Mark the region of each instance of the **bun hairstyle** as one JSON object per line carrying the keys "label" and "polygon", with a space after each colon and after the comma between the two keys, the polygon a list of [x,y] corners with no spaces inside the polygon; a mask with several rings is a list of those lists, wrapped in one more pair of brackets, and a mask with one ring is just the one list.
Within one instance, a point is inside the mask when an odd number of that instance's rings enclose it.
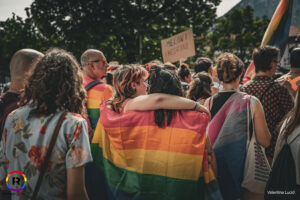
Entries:
{"label": "bun hairstyle", "polygon": [[202,99],[206,99],[210,97],[211,95],[211,89],[212,79],[210,75],[208,73],[204,72],[200,72],[193,76],[193,80],[191,84],[191,86],[187,93],[187,98],[192,100],[196,101],[200,98]]}
{"label": "bun hairstyle", "polygon": [[219,80],[225,83],[230,83],[236,80],[243,71],[244,69],[244,65],[242,61],[235,55],[230,53],[225,53],[221,55],[220,55],[217,60],[217,72]]}
{"label": "bun hairstyle", "polygon": [[[159,93],[170,94],[178,96],[183,96],[183,93],[181,83],[178,76],[170,71],[162,68],[161,66],[152,66],[150,70],[149,71],[149,79],[148,77],[150,87],[149,90],[149,94],[154,93]],[[171,110],[166,110],[160,109],[154,111],[155,122],[159,127],[163,127],[170,124],[172,119],[172,115],[173,111]],[[167,124],[165,121],[165,115],[167,118]]]}
{"label": "bun hairstyle", "polygon": [[185,77],[188,77],[191,73],[190,69],[188,65],[184,63],[183,63],[179,66],[178,75],[182,82],[183,81],[185,80]]}

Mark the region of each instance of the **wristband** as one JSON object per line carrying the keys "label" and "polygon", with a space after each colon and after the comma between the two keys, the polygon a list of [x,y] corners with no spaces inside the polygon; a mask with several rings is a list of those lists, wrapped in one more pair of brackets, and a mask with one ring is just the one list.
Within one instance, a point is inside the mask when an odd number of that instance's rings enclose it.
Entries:
{"label": "wristband", "polygon": [[201,105],[197,102],[196,102],[194,107],[193,110],[197,110],[200,106]]}

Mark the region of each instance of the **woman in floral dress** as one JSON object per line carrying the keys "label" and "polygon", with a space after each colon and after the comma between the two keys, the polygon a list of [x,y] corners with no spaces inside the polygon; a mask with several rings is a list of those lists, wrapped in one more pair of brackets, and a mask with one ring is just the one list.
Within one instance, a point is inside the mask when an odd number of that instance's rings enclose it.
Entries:
{"label": "woman in floral dress", "polygon": [[12,199],[31,199],[35,187],[39,176],[42,164],[44,159],[55,128],[62,111],[68,111],[68,112],[62,124],[40,187],[37,199],[49,199],[53,200],[64,199],[88,199],[85,189],[84,180],[84,165],[88,162],[92,161],[86,123],[82,116],[84,109],[85,92],[82,86],[82,77],[78,63],[73,56],[64,50],[57,49],[53,49],[48,51],[42,59],[37,64],[35,70],[26,87],[20,101],[20,108],[11,113],[6,122],[0,147],[0,181],[1,189],[5,189],[5,179],[10,172],[17,170],[25,174],[27,181],[25,188],[18,192],[12,192]]}

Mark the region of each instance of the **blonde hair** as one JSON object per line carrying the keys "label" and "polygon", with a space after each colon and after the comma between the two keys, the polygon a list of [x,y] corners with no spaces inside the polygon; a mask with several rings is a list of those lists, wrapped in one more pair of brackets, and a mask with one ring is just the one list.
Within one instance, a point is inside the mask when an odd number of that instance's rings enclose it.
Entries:
{"label": "blonde hair", "polygon": [[139,82],[143,77],[147,77],[148,76],[148,72],[142,67],[137,65],[124,65],[115,70],[113,74],[113,85],[115,89],[116,92],[113,98],[112,102],[112,106],[114,111],[119,112],[123,102],[127,99],[136,97],[136,90],[130,85],[133,83],[139,83]]}

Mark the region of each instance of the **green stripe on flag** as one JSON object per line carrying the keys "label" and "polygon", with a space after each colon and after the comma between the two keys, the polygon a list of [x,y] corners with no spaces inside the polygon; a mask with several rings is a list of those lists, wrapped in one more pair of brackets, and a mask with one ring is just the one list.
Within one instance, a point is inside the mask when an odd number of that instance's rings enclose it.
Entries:
{"label": "green stripe on flag", "polygon": [[135,195],[140,198],[148,198],[161,200],[174,199],[187,199],[191,200],[195,199],[199,200],[204,199],[204,181],[203,177],[196,181],[177,179],[168,177],[149,174],[142,174],[117,167],[108,160],[103,157],[102,150],[97,144],[91,144],[91,148],[94,161],[99,168],[104,171],[108,185],[114,189],[120,190],[129,194],[130,195]]}

